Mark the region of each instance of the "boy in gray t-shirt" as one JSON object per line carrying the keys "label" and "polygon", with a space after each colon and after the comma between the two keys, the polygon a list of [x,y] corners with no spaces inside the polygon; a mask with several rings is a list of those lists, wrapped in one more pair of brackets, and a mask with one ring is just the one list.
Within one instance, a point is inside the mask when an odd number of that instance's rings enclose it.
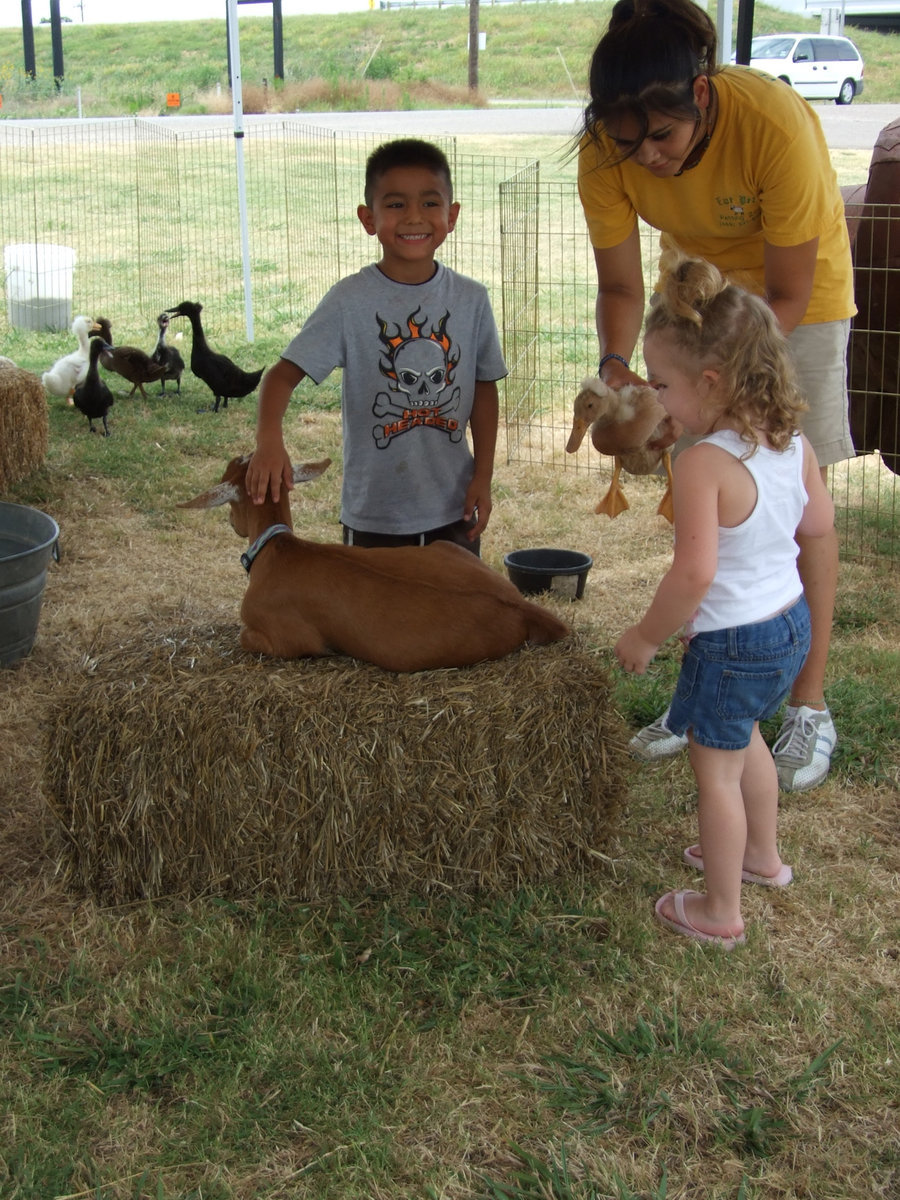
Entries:
{"label": "boy in gray t-shirt", "polygon": [[[452,540],[476,553],[491,511],[491,484],[498,423],[498,380],[507,374],[486,287],[435,261],[435,252],[455,226],[460,205],[453,201],[449,164],[439,148],[415,138],[384,143],[368,158],[364,202],[356,212],[362,224],[381,243],[382,259],[333,286],[262,381],[259,397],[256,450],[248,467],[246,487],[255,504],[292,486],[291,464],[284,445],[282,423],[293,390],[306,375],[319,384],[336,367],[343,367],[342,410],[344,461],[341,513],[345,543],[366,546],[418,545],[440,539]],[[465,434],[471,430],[471,451]]]}

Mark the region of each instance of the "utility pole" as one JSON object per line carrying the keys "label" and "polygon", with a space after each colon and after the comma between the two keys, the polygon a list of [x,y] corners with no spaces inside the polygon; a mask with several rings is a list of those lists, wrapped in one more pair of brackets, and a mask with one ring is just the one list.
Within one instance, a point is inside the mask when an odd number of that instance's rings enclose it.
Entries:
{"label": "utility pole", "polygon": [[31,0],[21,0],[24,64],[25,74],[33,80],[36,74],[36,67],[33,24]]}
{"label": "utility pole", "polygon": [[61,88],[64,76],[63,51],[60,6],[59,0],[50,0],[51,40],[53,73],[57,91]]}
{"label": "utility pole", "polygon": [[468,59],[468,87],[470,92],[475,92],[478,88],[479,22],[479,0],[469,0],[469,36]]}

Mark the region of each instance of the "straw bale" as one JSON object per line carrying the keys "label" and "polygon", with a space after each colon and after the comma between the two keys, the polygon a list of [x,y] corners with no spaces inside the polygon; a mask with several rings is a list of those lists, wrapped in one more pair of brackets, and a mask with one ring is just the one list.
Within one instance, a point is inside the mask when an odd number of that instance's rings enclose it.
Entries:
{"label": "straw bale", "polygon": [[524,649],[505,659],[461,669],[398,674],[343,657],[290,661],[258,658],[238,649],[237,626],[208,626],[170,632],[151,630],[97,656],[61,681],[49,709],[44,788],[54,816],[60,863],[72,886],[110,904],[171,895],[266,896],[315,900],[379,891],[427,893],[435,889],[499,891],[598,869],[615,826],[629,771],[625,727],[612,706],[609,677],[597,658],[573,638],[550,646]]}
{"label": "straw bale", "polygon": [[0,495],[43,463],[47,453],[49,441],[49,422],[44,389],[38,376],[6,361],[0,362]]}

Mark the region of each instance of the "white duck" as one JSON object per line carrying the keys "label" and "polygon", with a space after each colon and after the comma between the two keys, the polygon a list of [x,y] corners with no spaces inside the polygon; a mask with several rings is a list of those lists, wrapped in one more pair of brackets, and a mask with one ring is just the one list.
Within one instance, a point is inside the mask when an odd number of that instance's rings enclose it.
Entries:
{"label": "white duck", "polygon": [[73,321],[71,331],[78,341],[78,349],[62,357],[47,371],[42,374],[42,382],[46,390],[53,395],[65,398],[70,398],[77,384],[83,381],[87,373],[89,358],[89,334],[95,324],[90,317],[79,315]]}

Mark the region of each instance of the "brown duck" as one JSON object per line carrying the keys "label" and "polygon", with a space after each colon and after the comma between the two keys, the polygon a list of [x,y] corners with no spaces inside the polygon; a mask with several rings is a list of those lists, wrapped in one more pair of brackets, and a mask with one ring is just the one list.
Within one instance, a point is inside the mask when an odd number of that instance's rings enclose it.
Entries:
{"label": "brown duck", "polygon": [[104,341],[106,348],[100,355],[100,363],[106,370],[119,374],[133,385],[127,398],[131,397],[139,390],[143,398],[148,398],[142,385],[161,379],[165,372],[163,367],[152,360],[151,356],[139,348],[131,345],[116,345],[112,344],[111,323],[106,317],[96,317],[95,322],[95,337],[99,336]]}
{"label": "brown duck", "polygon": [[629,504],[619,483],[621,468],[634,475],[651,475],[662,462],[666,471],[667,487],[657,511],[673,523],[671,456],[668,449],[681,434],[682,428],[665,410],[658,400],[656,391],[648,385],[629,385],[613,390],[598,377],[584,379],[575,401],[573,425],[566,448],[568,453],[577,452],[589,428],[595,449],[614,458],[613,476],[608,490],[594,510],[614,518],[628,508]]}

